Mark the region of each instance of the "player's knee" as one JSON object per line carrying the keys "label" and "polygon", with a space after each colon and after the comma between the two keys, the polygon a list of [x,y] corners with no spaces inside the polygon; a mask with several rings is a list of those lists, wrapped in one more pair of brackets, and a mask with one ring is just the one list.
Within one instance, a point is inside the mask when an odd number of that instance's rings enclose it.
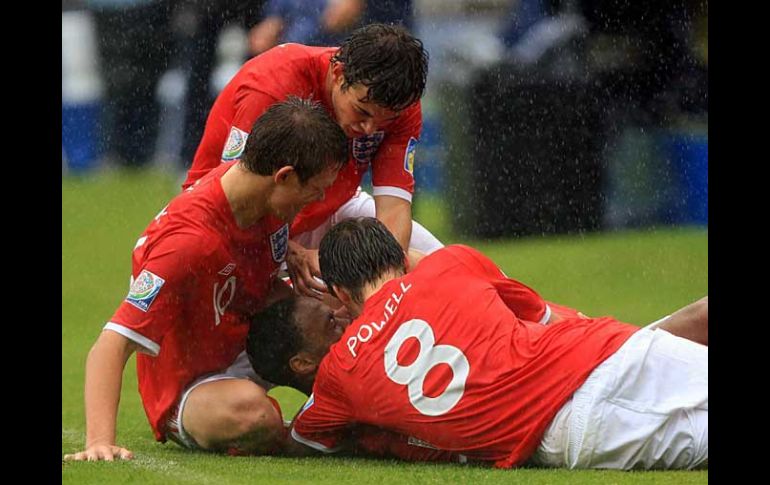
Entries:
{"label": "player's knee", "polygon": [[255,386],[254,390],[241,393],[232,403],[232,408],[231,418],[233,422],[234,428],[239,436],[253,442],[268,442],[279,437],[282,430],[282,421],[279,413],[272,404],[266,394],[262,389]]}
{"label": "player's knee", "polygon": [[707,320],[708,316],[708,296],[705,296],[696,302],[696,305],[697,303],[699,309],[705,317]]}
{"label": "player's knee", "polygon": [[699,323],[706,326],[708,325],[708,296],[706,296],[693,303],[693,312],[695,320]]}
{"label": "player's knee", "polygon": [[[250,381],[233,379],[204,385],[191,395],[184,412],[184,427],[188,434],[204,449],[213,450],[230,448],[234,443],[248,442],[261,444],[270,442],[278,437],[282,431],[282,421],[279,413],[272,405],[264,389]],[[249,450],[259,450],[250,445]]]}

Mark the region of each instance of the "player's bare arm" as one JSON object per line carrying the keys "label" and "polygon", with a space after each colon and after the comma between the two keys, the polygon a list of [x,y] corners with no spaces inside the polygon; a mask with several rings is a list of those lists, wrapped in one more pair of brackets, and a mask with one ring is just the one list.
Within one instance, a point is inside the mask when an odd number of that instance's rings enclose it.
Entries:
{"label": "player's bare arm", "polygon": [[134,456],[131,451],[116,444],[116,421],[124,367],[129,357],[140,347],[135,343],[122,335],[110,330],[104,330],[99,337],[89,353],[86,365],[85,397],[87,434],[85,450],[77,453],[65,455],[64,460],[112,461],[116,458],[130,459]]}
{"label": "player's bare arm", "polygon": [[397,197],[384,195],[374,196],[375,204],[376,218],[382,222],[394,236],[404,250],[408,250],[412,229],[412,212],[411,203],[404,199]]}

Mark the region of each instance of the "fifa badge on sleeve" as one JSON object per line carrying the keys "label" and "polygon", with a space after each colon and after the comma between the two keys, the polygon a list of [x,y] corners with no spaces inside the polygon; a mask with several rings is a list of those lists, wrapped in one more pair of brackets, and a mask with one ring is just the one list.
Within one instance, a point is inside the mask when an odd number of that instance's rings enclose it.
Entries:
{"label": "fifa badge on sleeve", "polygon": [[222,154],[222,161],[228,161],[235,160],[240,158],[244,150],[247,139],[249,134],[233,126],[231,130]]}
{"label": "fifa badge on sleeve", "polygon": [[164,279],[147,270],[142,270],[140,274],[132,281],[128,295],[125,301],[146,313],[157,296],[165,281]]}

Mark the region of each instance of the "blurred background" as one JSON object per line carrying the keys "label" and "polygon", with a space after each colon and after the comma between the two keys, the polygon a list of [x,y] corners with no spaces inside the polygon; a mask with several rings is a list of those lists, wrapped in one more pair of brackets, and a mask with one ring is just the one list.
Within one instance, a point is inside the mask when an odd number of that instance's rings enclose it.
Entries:
{"label": "blurred background", "polygon": [[708,10],[706,1],[664,0],[379,0],[62,0],[62,177],[88,177],[105,171],[155,169],[179,178],[191,161],[213,99],[246,59],[283,41],[334,46],[357,26],[374,21],[403,23],[422,39],[431,56],[428,88],[423,101],[424,126],[416,162],[416,206],[423,202],[440,211],[442,201],[453,201],[444,221],[449,232],[456,237],[490,238],[674,225],[707,226],[708,120]]}

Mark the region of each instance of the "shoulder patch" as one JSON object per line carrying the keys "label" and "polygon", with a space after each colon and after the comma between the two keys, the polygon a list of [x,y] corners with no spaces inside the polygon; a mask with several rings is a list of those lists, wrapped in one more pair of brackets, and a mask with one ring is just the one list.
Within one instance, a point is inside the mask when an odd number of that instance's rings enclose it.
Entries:
{"label": "shoulder patch", "polygon": [[130,287],[129,293],[125,301],[145,312],[147,312],[150,306],[158,294],[165,281],[164,279],[147,270],[143,270],[136,279],[134,279]]}
{"label": "shoulder patch", "polygon": [[228,161],[234,160],[240,158],[244,150],[247,139],[249,134],[233,126],[230,131],[230,133],[222,153],[222,161]]}
{"label": "shoulder patch", "polygon": [[418,141],[415,137],[410,137],[405,153],[404,160],[404,170],[413,175],[414,167],[414,163],[415,151]]}

